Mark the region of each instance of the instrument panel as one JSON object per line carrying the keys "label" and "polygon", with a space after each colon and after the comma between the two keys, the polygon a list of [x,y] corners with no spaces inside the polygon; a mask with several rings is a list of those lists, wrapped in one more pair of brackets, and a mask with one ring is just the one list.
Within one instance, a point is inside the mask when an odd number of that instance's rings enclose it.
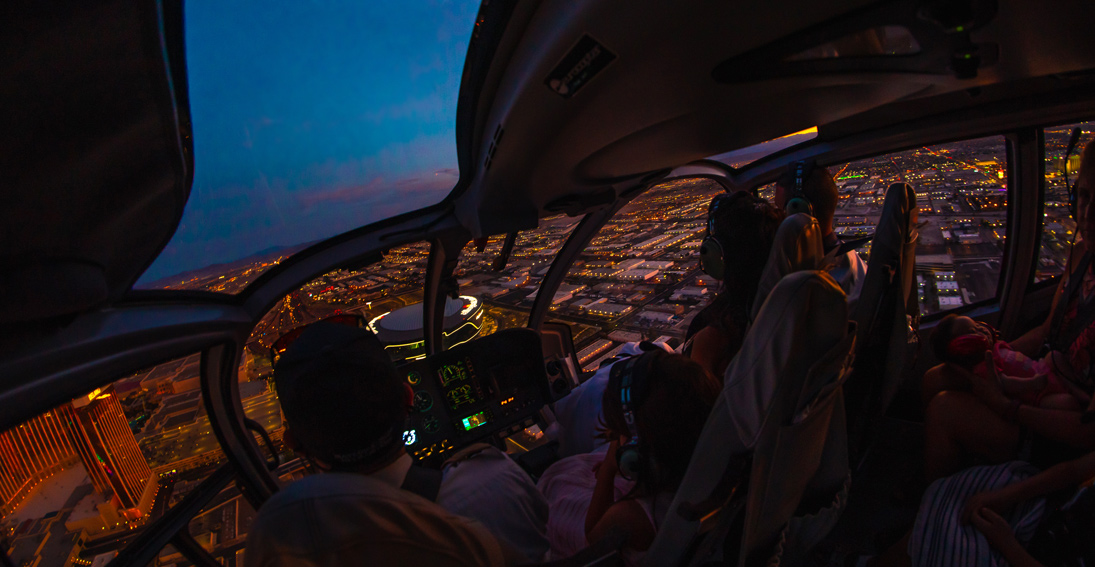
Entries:
{"label": "instrument panel", "polygon": [[530,329],[507,329],[400,367],[404,379],[413,391],[412,406],[404,436],[407,452],[419,461],[439,462],[454,450],[497,434],[502,436],[530,425],[536,412],[546,404],[553,401],[550,382],[545,370],[540,334]]}

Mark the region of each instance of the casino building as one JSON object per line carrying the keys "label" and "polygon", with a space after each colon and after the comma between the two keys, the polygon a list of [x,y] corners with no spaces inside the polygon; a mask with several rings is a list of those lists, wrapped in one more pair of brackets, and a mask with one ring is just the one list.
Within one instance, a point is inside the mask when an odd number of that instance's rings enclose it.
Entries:
{"label": "casino building", "polygon": [[[382,314],[369,322],[369,328],[385,346],[395,362],[406,360],[421,358],[425,356],[423,325],[423,304],[419,303]],[[470,341],[478,335],[483,321],[483,304],[478,298],[470,296],[460,296],[456,299],[446,298],[443,325],[443,344],[445,349]]]}

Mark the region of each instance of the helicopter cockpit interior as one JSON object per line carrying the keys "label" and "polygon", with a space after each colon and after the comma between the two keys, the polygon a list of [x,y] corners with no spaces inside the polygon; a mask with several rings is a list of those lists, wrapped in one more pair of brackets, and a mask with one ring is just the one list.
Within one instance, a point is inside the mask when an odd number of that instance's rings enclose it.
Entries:
{"label": "helicopter cockpit interior", "polygon": [[[858,506],[878,484],[890,491],[900,469],[875,462],[920,434],[919,377],[936,362],[923,338],[940,318],[954,312],[990,323],[1010,338],[1046,318],[1079,230],[1067,208],[1081,150],[1095,135],[1095,4],[1079,1],[943,0],[632,3],[506,0],[227,7],[178,0],[39,3],[19,0],[0,8],[3,123],[0,145],[0,485],[2,565],[241,565],[249,527],[265,500],[310,469],[283,444],[283,420],[273,379],[280,338],[316,321],[342,317],[375,333],[415,394],[404,441],[409,455],[432,466],[471,443],[493,443],[535,476],[556,458],[552,408],[630,344],[651,340],[677,347],[694,317],[720,289],[697,260],[712,197],[743,190],[771,200],[775,180],[804,159],[829,168],[840,190],[834,229],[873,268],[878,287],[825,333],[833,337],[816,356],[856,355],[845,386],[849,467],[833,477],[851,503],[827,543],[839,547],[884,513]],[[717,507],[696,514],[656,544],[659,561],[691,565],[709,548],[695,533]],[[885,263],[882,233],[895,221],[898,259]],[[767,531],[739,561],[752,565],[773,543]],[[891,199],[886,190],[899,182],[910,190]],[[887,377],[868,387],[862,373]]]}

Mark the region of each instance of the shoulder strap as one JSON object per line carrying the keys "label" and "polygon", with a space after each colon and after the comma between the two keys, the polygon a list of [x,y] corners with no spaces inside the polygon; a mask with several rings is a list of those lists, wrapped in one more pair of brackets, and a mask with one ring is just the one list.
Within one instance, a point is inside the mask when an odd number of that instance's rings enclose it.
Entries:
{"label": "shoulder strap", "polygon": [[408,471],[402,484],[401,489],[414,493],[432,502],[436,502],[442,481],[442,471],[424,467],[417,464],[412,464]]}
{"label": "shoulder strap", "polygon": [[1095,300],[1086,304],[1077,305],[1077,316],[1068,326],[1067,331],[1062,328],[1065,317],[1073,300],[1082,287],[1083,280],[1091,264],[1092,258],[1091,253],[1085,253],[1080,262],[1078,268],[1069,274],[1069,280],[1063,298],[1058,301],[1057,308],[1053,315],[1050,331],[1051,335],[1049,343],[1053,349],[1064,352],[1081,332],[1095,320]]}

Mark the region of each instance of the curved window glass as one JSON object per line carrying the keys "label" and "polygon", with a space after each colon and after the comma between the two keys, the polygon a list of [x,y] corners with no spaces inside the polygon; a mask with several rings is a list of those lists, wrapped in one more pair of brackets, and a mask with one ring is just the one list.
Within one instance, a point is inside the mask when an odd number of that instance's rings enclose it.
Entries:
{"label": "curved window glass", "polygon": [[482,305],[483,313],[482,324],[477,336],[484,336],[504,329],[525,327],[528,323],[528,316],[542,281],[559,251],[582,218],[558,215],[541,219],[536,229],[517,233],[512,250],[502,266],[500,258],[504,246],[505,236],[490,237],[481,253],[475,242],[469,243],[462,252],[456,272],[461,296],[473,298]]}
{"label": "curved window glass", "polygon": [[644,340],[683,340],[690,322],[712,297],[714,281],[699,271],[698,250],[706,230],[706,215],[712,197],[725,189],[717,181],[700,178],[687,178],[666,182],[651,188],[624,207],[606,223],[574,263],[552,302],[549,320],[567,323],[571,327],[580,364],[586,370],[595,370],[602,361],[617,354],[626,342]]}
{"label": "curved window glass", "polygon": [[[839,196],[833,230],[847,241],[872,236],[881,214],[887,188],[894,182],[910,183],[916,192],[919,223],[919,237],[916,249],[916,283],[921,315],[931,315],[996,298],[1007,231],[1007,164],[1004,138],[999,136],[981,138],[916,148],[828,167],[838,186]],[[869,255],[868,244],[858,251],[866,260]]]}
{"label": "curved window glass", "polygon": [[[200,396],[199,354],[192,354],[131,374],[40,414],[0,433],[0,521],[8,555],[16,565],[91,565],[100,557],[110,557],[134,542],[134,534],[154,527],[165,514],[227,460],[213,433]],[[248,524],[247,505],[242,512],[230,518]],[[241,529],[232,532],[232,537],[246,532]],[[168,555],[175,553],[167,548],[160,553]]]}
{"label": "curved window glass", "polygon": [[737,169],[780,151],[816,138],[818,134],[817,126],[789,134],[746,147],[709,157],[708,159],[721,162]]}
{"label": "curved window glass", "polygon": [[[1044,129],[1045,146],[1044,150],[1045,172],[1044,212],[1040,251],[1035,273],[1035,284],[1059,275],[1065,270],[1072,244],[1075,239],[1076,224],[1069,210],[1069,186],[1075,182],[1079,171],[1080,156],[1084,148],[1093,138],[1093,122],[1070,125]],[[1080,136],[1066,164],[1065,157],[1073,129],[1080,129]]]}
{"label": "curved window glass", "polygon": [[138,288],[198,289],[236,294],[263,272],[303,246],[367,224],[439,202],[452,190],[459,176],[455,144],[455,111],[463,65],[479,2],[336,2],[272,5],[265,3],[185,3],[185,21],[190,109],[193,131],[195,178],[183,218],[171,242],[137,283]]}

